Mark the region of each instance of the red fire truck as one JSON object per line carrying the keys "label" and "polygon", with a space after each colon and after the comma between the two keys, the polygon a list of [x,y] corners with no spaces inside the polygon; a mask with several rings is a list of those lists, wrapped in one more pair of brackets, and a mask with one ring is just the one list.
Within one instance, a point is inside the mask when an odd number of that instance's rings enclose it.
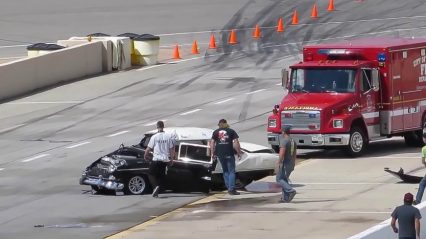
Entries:
{"label": "red fire truck", "polygon": [[345,149],[352,156],[360,156],[370,142],[394,136],[403,136],[407,145],[414,146],[421,146],[425,144],[422,136],[426,131],[425,119],[426,107],[426,39],[382,38],[370,38],[353,40],[332,44],[322,44],[303,47],[303,61],[291,66],[289,75],[287,70],[283,70],[282,74],[283,86],[287,87],[288,93],[279,104],[274,107],[273,112],[268,118],[268,141],[276,151],[278,150],[281,128],[286,125],[291,125],[291,135],[296,141],[299,148],[323,148],[340,147]]}

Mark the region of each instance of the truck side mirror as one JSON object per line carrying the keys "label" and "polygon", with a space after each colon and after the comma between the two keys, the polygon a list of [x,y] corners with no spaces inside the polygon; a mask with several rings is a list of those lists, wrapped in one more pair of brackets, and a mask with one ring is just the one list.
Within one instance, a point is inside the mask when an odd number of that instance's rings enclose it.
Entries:
{"label": "truck side mirror", "polygon": [[380,89],[379,76],[379,70],[377,69],[372,69],[372,88],[374,91],[378,91]]}
{"label": "truck side mirror", "polygon": [[282,69],[281,74],[282,80],[281,84],[282,82],[282,87],[288,88],[288,79],[289,81],[288,74],[288,70],[286,69]]}

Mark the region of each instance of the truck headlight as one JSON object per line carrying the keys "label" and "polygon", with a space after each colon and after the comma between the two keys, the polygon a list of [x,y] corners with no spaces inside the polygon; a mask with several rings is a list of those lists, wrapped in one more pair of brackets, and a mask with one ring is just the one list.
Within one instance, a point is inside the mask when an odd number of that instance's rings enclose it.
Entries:
{"label": "truck headlight", "polygon": [[268,120],[268,127],[272,128],[276,128],[277,124],[277,120],[275,119],[272,119]]}
{"label": "truck headlight", "polygon": [[343,128],[343,120],[341,119],[337,119],[333,120],[333,128]]}

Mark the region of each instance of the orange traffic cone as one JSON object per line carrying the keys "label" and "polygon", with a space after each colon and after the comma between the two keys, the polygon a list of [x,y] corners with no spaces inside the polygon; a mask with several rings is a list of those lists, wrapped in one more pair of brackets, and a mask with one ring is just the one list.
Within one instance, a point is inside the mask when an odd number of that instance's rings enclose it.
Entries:
{"label": "orange traffic cone", "polygon": [[236,35],[235,30],[231,30],[231,31],[228,43],[231,44],[237,44],[238,42],[237,43],[237,39]]}
{"label": "orange traffic cone", "polygon": [[176,45],[173,52],[173,59],[181,59],[179,51],[179,47],[177,43]]}
{"label": "orange traffic cone", "polygon": [[334,5],[334,1],[333,0],[329,0],[329,2],[328,9],[326,10],[330,11],[334,11],[335,10]]}
{"label": "orange traffic cone", "polygon": [[257,24],[254,31],[253,32],[253,38],[256,39],[260,38],[261,34],[260,28],[258,24]]}
{"label": "orange traffic cone", "polygon": [[195,39],[193,42],[191,53],[192,54],[199,54],[199,52],[197,42]]}
{"label": "orange traffic cone", "polygon": [[315,2],[312,8],[311,14],[311,18],[313,19],[316,19],[318,16],[316,3]]}
{"label": "orange traffic cone", "polygon": [[281,18],[279,18],[276,31],[279,32],[283,32],[284,30],[283,19]]}
{"label": "orange traffic cone", "polygon": [[292,20],[292,25],[297,25],[298,23],[298,17],[297,10],[294,10],[294,12]]}
{"label": "orange traffic cone", "polygon": [[216,45],[215,37],[213,33],[212,33],[210,38],[209,49],[215,49],[217,48]]}

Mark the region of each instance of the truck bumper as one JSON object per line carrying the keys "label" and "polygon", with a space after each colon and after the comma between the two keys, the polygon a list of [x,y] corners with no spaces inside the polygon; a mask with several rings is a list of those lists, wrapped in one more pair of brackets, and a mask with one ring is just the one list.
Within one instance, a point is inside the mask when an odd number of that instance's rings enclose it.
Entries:
{"label": "truck bumper", "polygon": [[269,144],[275,146],[273,145],[278,146],[279,144],[279,142],[280,134],[273,133],[269,133],[267,134],[268,142]]}
{"label": "truck bumper", "polygon": [[[298,147],[305,148],[314,148],[318,147],[318,148],[326,146],[345,146],[349,145],[350,134],[291,134],[291,136],[297,143]],[[268,133],[268,143],[272,145],[279,145],[279,140],[280,134]]]}

